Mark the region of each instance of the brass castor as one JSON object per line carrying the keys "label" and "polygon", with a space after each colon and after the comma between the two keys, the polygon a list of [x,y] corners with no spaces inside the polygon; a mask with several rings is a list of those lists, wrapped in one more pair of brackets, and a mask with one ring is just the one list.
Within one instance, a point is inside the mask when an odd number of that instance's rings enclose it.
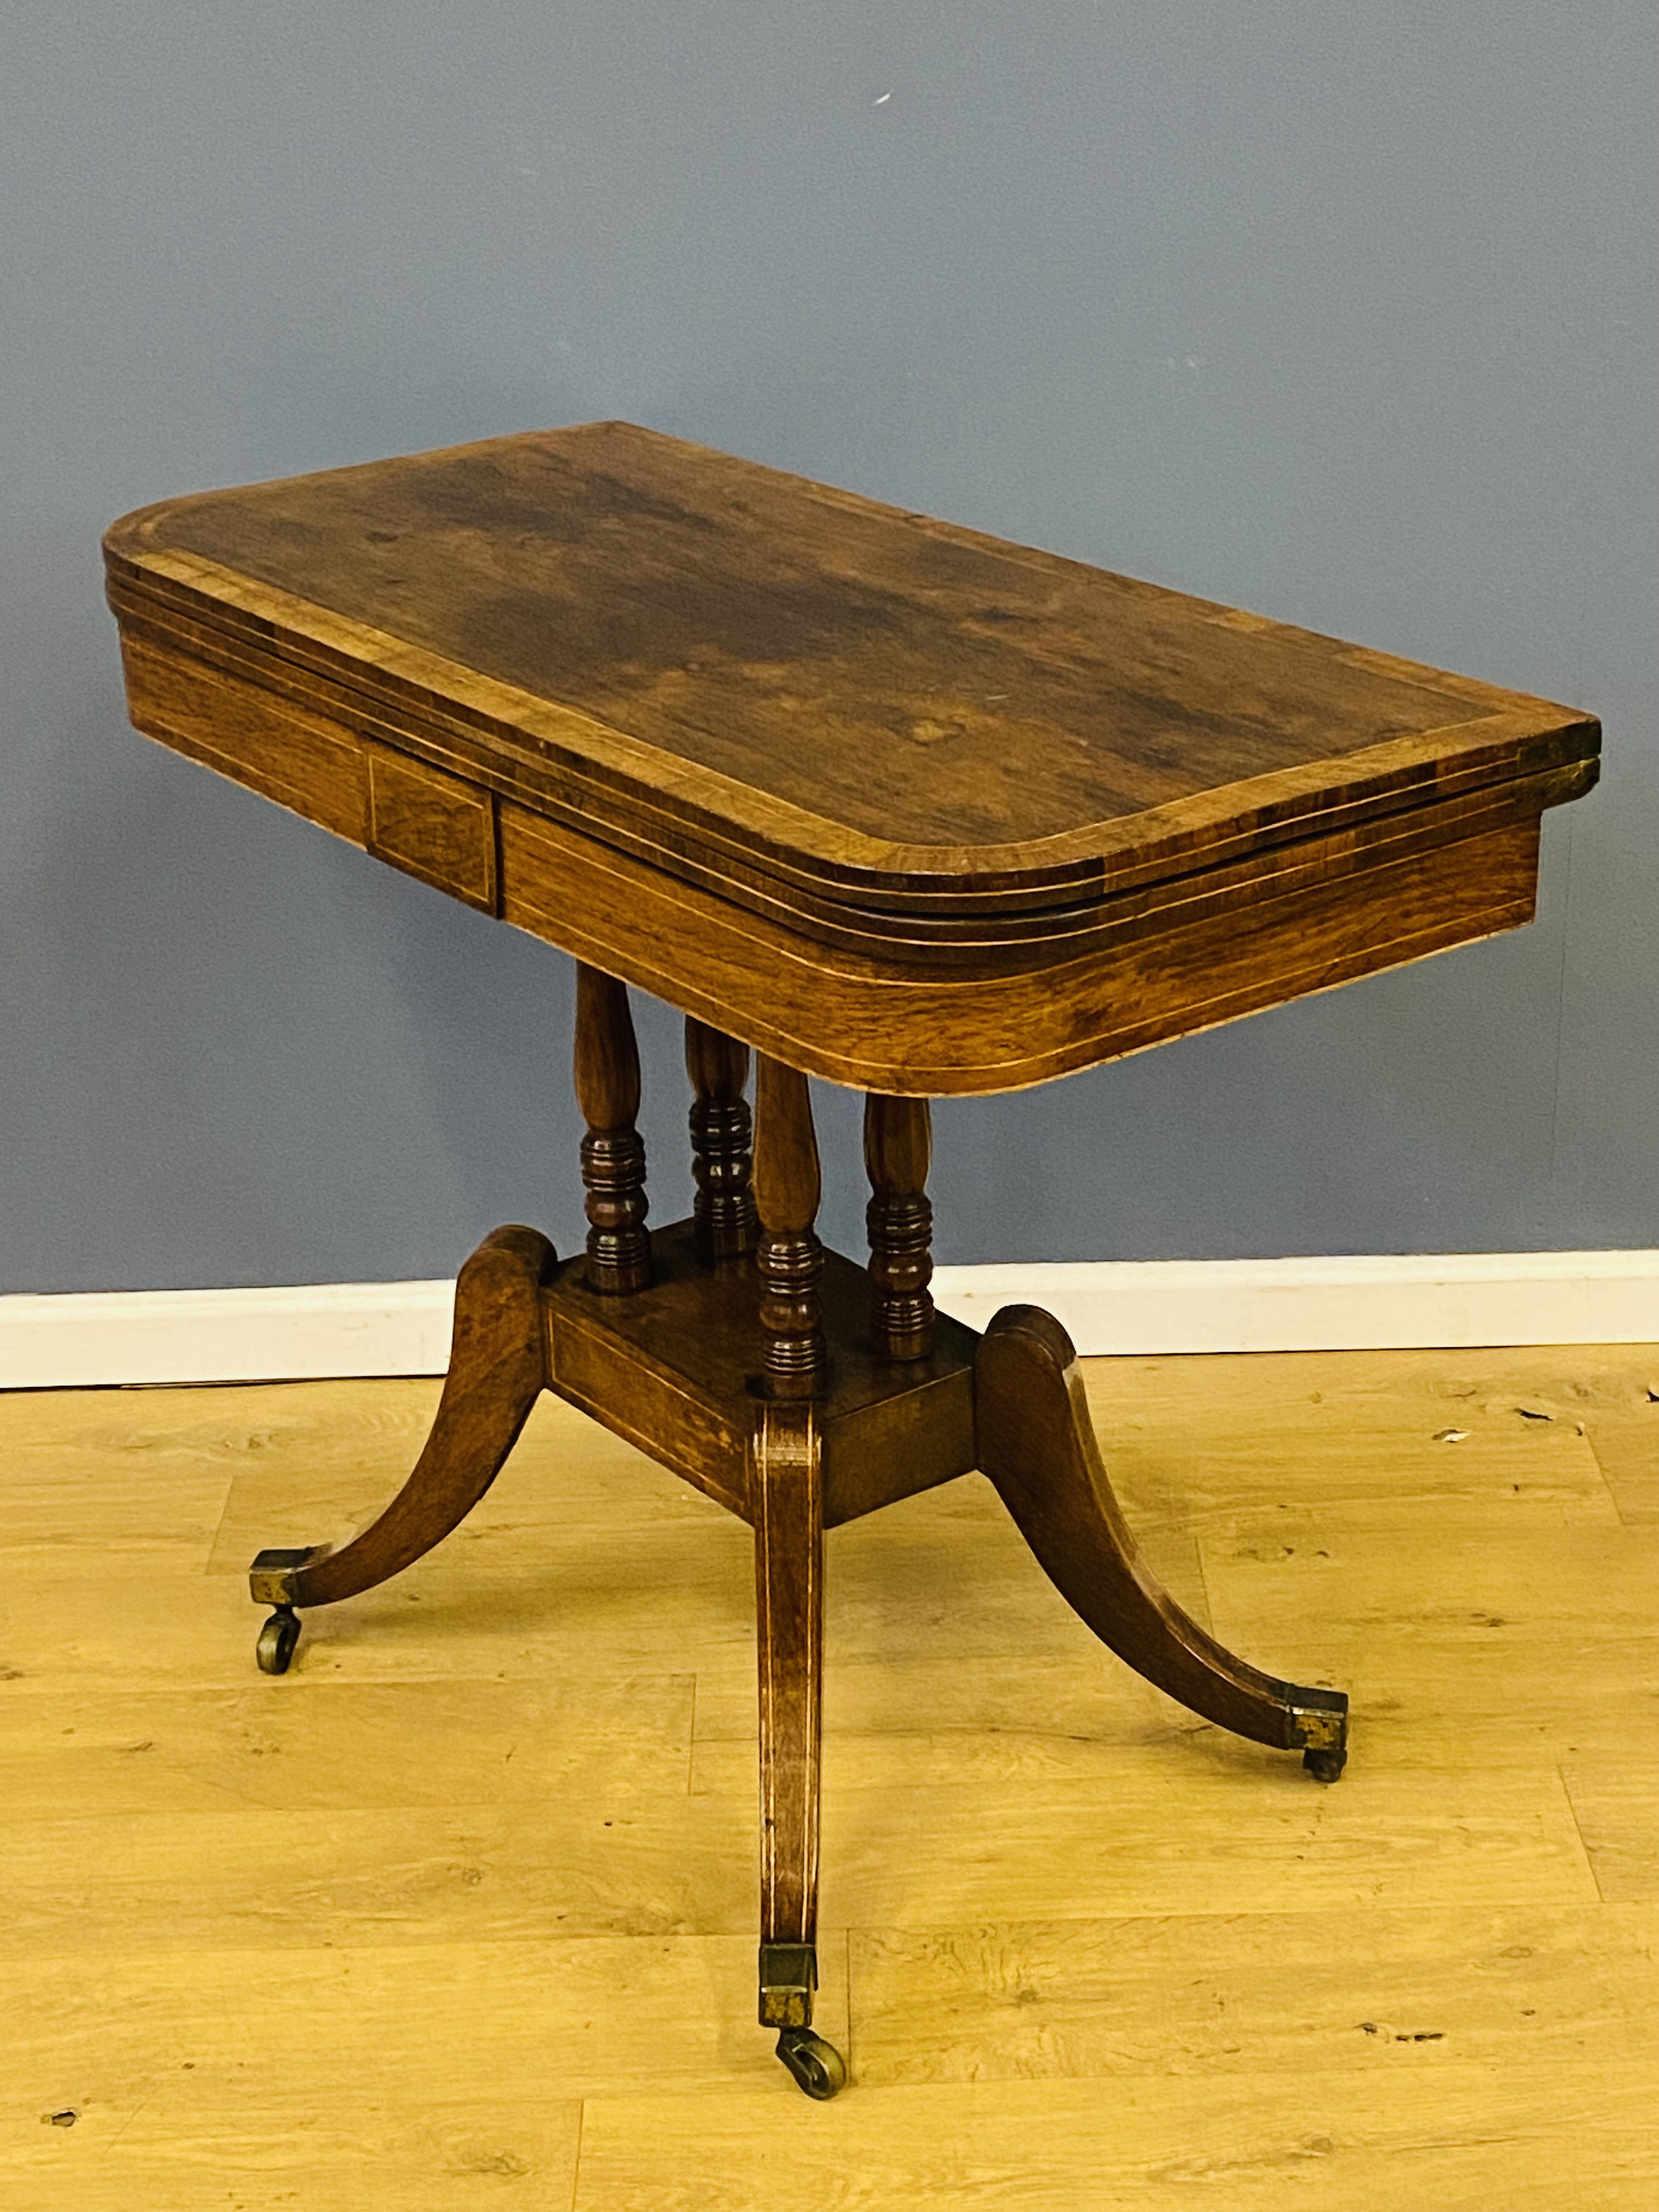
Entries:
{"label": "brass castor", "polygon": [[1317,1782],[1328,1784],[1336,1782],[1342,1773],[1347,1757],[1346,1745],[1328,1747],[1312,1747],[1304,1750],[1303,1761],[1304,1767]]}
{"label": "brass castor", "polygon": [[262,1626],[255,1648],[258,1668],[268,1674],[279,1675],[287,1672],[299,1638],[301,1624],[292,1607],[279,1605]]}
{"label": "brass castor", "polygon": [[795,2078],[796,2086],[820,2100],[847,2087],[847,2063],[833,2043],[826,2043],[821,2035],[814,2035],[810,2027],[787,2027],[778,2030],[778,2056]]}

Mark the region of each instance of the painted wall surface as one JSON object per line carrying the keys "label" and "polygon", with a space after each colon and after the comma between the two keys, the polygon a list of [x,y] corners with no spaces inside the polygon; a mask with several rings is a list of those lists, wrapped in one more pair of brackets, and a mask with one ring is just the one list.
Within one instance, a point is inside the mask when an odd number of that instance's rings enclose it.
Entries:
{"label": "painted wall surface", "polygon": [[[949,1105],[937,1115],[941,1257],[959,1261],[1659,1244],[1659,753],[1655,720],[1657,495],[1651,0],[1330,4],[869,0],[808,10],[734,0],[410,0],[10,4],[0,31],[0,1290],[154,1287],[442,1275],[499,1219],[576,1234],[576,1120],[568,1097],[569,964],[137,738],[126,728],[96,546],[106,520],[157,496],[616,414],[1044,547],[1600,711],[1608,742],[1602,790],[1548,823],[1542,917],[1535,928],[1018,1097]],[[644,1018],[657,1218],[687,1204],[677,1024],[659,1009]],[[845,1245],[860,1234],[856,1100],[823,1095],[830,1231]]]}

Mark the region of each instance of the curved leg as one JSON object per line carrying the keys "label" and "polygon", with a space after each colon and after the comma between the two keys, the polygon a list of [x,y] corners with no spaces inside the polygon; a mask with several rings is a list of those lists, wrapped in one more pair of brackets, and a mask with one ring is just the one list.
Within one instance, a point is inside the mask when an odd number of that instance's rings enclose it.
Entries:
{"label": "curved leg", "polygon": [[540,1287],[555,1259],[549,1240],[533,1230],[513,1224],[494,1231],[466,1261],[458,1279],[451,1358],[437,1414],[416,1466],[398,1494],[371,1524],[342,1547],[261,1552],[249,1579],[254,1600],[276,1607],[260,1638],[259,1662],[265,1672],[284,1672],[298,1636],[294,1607],[337,1601],[375,1586],[421,1558],[454,1528],[489,1486],[507,1458],[547,1377]]}
{"label": "curved leg", "polygon": [[1321,1781],[1336,1780],[1346,1758],[1347,1698],[1341,1692],[1289,1684],[1262,1674],[1231,1654],[1175,1603],[1144,1567],[1102,1462],[1070,1341],[1058,1321],[1037,1308],[1011,1305],[993,1317],[975,1360],[975,1418],[981,1468],[997,1489],[1036,1558],[1066,1601],[1102,1640],[1144,1676],[1189,1709],[1249,1740],[1304,1753],[1304,1763]]}
{"label": "curved leg", "polygon": [[757,1253],[766,1393],[753,1404],[748,1458],[749,1514],[754,1526],[760,1723],[761,1924],[758,1963],[760,2023],[777,2030],[776,2055],[804,2092],[817,2100],[832,2097],[846,2082],[842,2055],[812,2031],[818,1871],[823,1557],[822,1436],[814,1396],[823,1379],[825,1352],[818,1284],[824,1261],[813,1226],[819,1199],[819,1165],[805,1078],[764,1056],[757,1069],[755,1161],[757,1208],[763,1231]]}
{"label": "curved leg", "polygon": [[827,2099],[845,2083],[845,2064],[831,2045],[812,2033],[818,1872],[823,1553],[820,1433],[815,1409],[809,1401],[759,1401],[750,1440],[749,1481],[755,1537],[759,1707],[761,1838],[760,2023],[778,2031],[777,2055],[807,2094]]}

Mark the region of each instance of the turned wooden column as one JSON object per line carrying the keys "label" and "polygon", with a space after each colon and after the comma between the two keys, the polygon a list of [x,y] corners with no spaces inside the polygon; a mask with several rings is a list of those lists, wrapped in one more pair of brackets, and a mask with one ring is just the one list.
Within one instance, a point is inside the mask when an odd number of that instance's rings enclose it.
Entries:
{"label": "turned wooden column", "polygon": [[875,1297],[871,1325],[876,1350],[892,1359],[919,1359],[932,1352],[934,1332],[934,1305],[927,1287],[932,1277],[932,1206],[925,1193],[931,1154],[930,1110],[927,1099],[869,1094],[865,1106],[864,1150],[872,1194],[866,1213],[870,1248],[869,1272]]}
{"label": "turned wooden column", "polygon": [[825,1350],[819,1286],[823,1267],[823,1250],[813,1229],[822,1190],[808,1081],[803,1073],[763,1054],[757,1059],[754,1179],[761,1232],[757,1251],[765,1376],[774,1396],[800,1399],[813,1397],[823,1377]]}
{"label": "turned wooden column", "polygon": [[594,1290],[608,1293],[629,1293],[646,1287],[651,1274],[644,1146],[635,1126],[641,1095],[638,1054],[625,985],[591,966],[578,964],[574,1063],[575,1091],[588,1127],[581,1146],[581,1170],[586,1196],[588,1280]]}
{"label": "turned wooden column", "polygon": [[690,1121],[696,1193],[694,1209],[696,1249],[706,1266],[743,1256],[753,1250],[759,1230],[751,1183],[751,1127],[750,1109],[744,1096],[750,1058],[746,1046],[690,1017],[685,1026],[685,1064],[695,1091]]}

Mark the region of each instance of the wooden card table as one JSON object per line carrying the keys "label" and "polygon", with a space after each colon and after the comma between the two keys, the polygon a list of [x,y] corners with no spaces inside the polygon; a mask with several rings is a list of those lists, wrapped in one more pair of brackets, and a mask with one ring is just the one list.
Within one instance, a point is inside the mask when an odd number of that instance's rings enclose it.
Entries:
{"label": "wooden card table", "polygon": [[[1336,1779],[1345,1758],[1346,1698],[1260,1674],[1187,1618],[1147,1572],[1112,1494],[1065,1331],[1036,1308],[1006,1308],[981,1336],[932,1308],[928,1097],[1026,1086],[1527,921],[1533,913],[1540,813],[1593,783],[1599,731],[1583,714],[976,534],[618,422],[520,436],[150,507],[109,532],[106,568],[137,727],[443,890],[574,955],[587,1249],[562,1262],[533,1229],[498,1229],[460,1272],[452,1360],[433,1431],[410,1480],[374,1522],[343,1547],[262,1553],[252,1571],[266,1671],[288,1667],[302,1607],[349,1598],[413,1563],[452,1530],[493,1480],[542,1389],[569,1400],[753,1524],[757,1573],[761,1800],[760,2017],[808,2094],[833,2094],[842,2063],[813,2032],[823,1529],[977,1468],[989,1478],[1056,1588],[1108,1646],[1191,1711]],[[629,985],[656,994],[685,1014],[696,1207],[692,1220],[650,1233]],[[823,1250],[809,1074],[866,1092],[869,1265]]]}

